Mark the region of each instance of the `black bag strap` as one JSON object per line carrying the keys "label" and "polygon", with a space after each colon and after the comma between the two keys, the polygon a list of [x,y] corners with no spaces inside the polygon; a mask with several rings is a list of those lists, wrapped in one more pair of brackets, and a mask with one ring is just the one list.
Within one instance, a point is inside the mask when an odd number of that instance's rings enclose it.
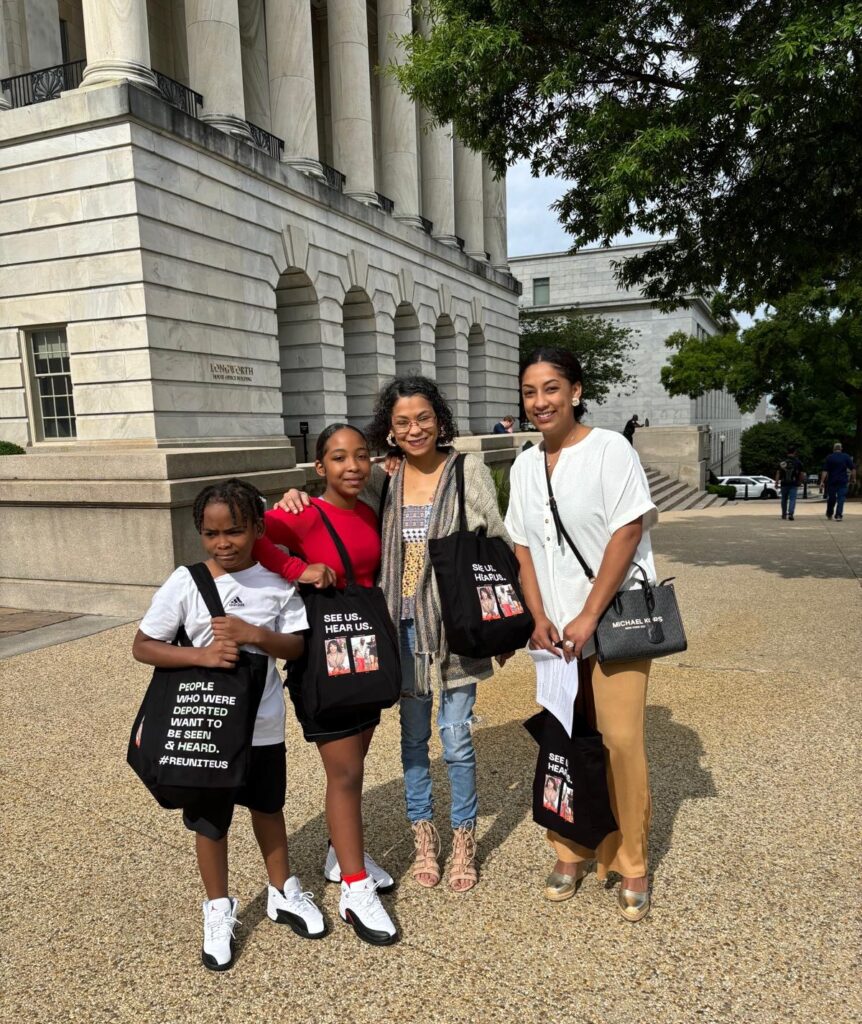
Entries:
{"label": "black bag strap", "polygon": [[459,510],[459,530],[467,533],[466,503],[465,494],[465,472],[464,468],[465,460],[465,454],[459,453],[456,457],[455,467],[457,498]]}
{"label": "black bag strap", "polygon": [[382,535],[384,513],[391,482],[391,477],[388,471],[385,471],[385,477],[381,492],[378,513],[378,533]]}
{"label": "black bag strap", "polygon": [[[550,471],[546,452],[544,452],[544,462],[549,502],[557,533],[557,540],[560,545],[564,538],[578,560],[586,576],[591,583],[595,583],[595,574],[583,557],[562,522],[552,488]],[[649,598],[651,588],[646,571],[637,562],[633,562],[634,567],[639,571],[642,577],[644,590]]]}
{"label": "black bag strap", "polygon": [[186,567],[193,579],[212,617],[224,617],[226,613],[223,606],[215,583],[211,573],[205,563],[200,562]]}
{"label": "black bag strap", "polygon": [[312,503],[319,513],[324,524],[331,537],[344,566],[346,581],[349,586],[355,586],[355,577],[352,563],[346,548],[344,544],[325,512],[319,505]]}
{"label": "black bag strap", "polygon": [[550,470],[546,450],[543,454],[547,487],[549,502],[556,529],[558,544],[562,545],[563,538],[567,542],[577,559],[586,576],[591,583],[595,583],[595,574],[583,557],[568,533],[561,519],[552,487]]}

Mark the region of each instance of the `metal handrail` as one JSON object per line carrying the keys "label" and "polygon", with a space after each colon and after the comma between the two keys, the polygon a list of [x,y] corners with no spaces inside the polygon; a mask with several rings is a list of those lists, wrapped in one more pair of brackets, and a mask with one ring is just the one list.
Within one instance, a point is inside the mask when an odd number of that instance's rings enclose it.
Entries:
{"label": "metal handrail", "polygon": [[249,121],[245,122],[250,131],[252,143],[254,147],[266,153],[275,159],[279,159],[280,155],[284,148],[284,142],[282,140]]}
{"label": "metal handrail", "polygon": [[376,194],[379,206],[385,212],[392,214],[394,213],[395,205],[394,201],[388,197],[378,192]]}
{"label": "metal handrail", "polygon": [[427,235],[432,235],[433,229],[433,222],[426,218],[420,216],[422,228]]}
{"label": "metal handrail", "polygon": [[463,238],[456,236],[456,242],[459,249],[463,252],[465,247],[465,241]]}
{"label": "metal handrail", "polygon": [[321,166],[328,186],[333,189],[340,192],[342,191],[346,182],[346,176],[335,168],[322,162]]}
{"label": "metal handrail", "polygon": [[10,77],[0,81],[0,90],[4,91],[8,90],[11,107],[18,108],[58,98],[63,91],[76,89],[81,83],[86,60],[80,59]]}
{"label": "metal handrail", "polygon": [[152,68],[155,77],[158,90],[163,99],[175,107],[194,117],[197,117],[197,107],[203,105],[203,96],[188,87],[157,70]]}

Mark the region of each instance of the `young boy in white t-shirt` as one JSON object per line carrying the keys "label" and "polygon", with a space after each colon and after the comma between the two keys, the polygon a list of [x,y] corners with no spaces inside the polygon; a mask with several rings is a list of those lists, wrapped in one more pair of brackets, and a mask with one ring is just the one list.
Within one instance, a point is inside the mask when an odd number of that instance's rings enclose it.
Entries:
{"label": "young boy in white t-shirt", "polygon": [[[303,652],[304,638],[298,633],[307,628],[305,609],[293,586],[253,561],[252,548],[263,532],[264,499],[258,490],[246,482],[235,479],[205,488],[195,499],[193,515],[226,616],[213,619],[188,569],[179,567],[156,593],[133,642],[133,657],[146,664],[171,669],[193,666],[229,669],[239,660],[239,649],[268,656],[267,676],[254,727],[247,785],[228,796],[207,789],[183,807],[184,825],[196,834],[197,861],[207,897],[203,904],[204,930],[202,961],[209,970],[224,971],[233,964],[237,900],[229,896],[227,835],[236,803],[248,807],[269,878],[267,913],[272,920],[289,925],[299,936],[316,939],[326,934],[322,914],[290,870],[283,810],[286,790],[285,713],[282,683],[274,659],[296,660]],[[181,626],[185,629],[191,648],[172,644]]]}

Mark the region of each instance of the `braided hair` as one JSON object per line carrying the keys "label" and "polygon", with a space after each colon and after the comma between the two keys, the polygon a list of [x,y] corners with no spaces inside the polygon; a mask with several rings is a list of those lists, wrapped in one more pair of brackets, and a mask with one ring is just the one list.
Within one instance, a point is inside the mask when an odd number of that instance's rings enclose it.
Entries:
{"label": "braided hair", "polygon": [[235,525],[249,525],[256,527],[264,523],[265,499],[258,489],[246,481],[236,478],[232,478],[225,481],[211,485],[203,489],[195,498],[192,511],[196,530],[202,532],[204,512],[208,504],[223,503],[230,509],[232,519]]}

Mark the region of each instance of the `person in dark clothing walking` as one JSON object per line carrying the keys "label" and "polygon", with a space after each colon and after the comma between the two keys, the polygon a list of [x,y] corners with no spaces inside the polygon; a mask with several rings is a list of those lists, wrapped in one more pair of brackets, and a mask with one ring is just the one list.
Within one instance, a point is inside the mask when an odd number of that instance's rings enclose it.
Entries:
{"label": "person in dark clothing walking", "polygon": [[856,472],[853,460],[848,453],[843,452],[843,445],[837,441],[833,446],[833,451],[824,462],[821,474],[821,488],[825,489],[827,501],[826,517],[839,522],[843,520],[843,510],[849,484],[855,480]]}
{"label": "person in dark clothing walking", "polygon": [[793,521],[794,517],[798,488],[804,477],[803,466],[797,455],[796,446],[789,446],[785,456],[779,464],[775,478],[776,488],[780,487],[781,497],[781,518]]}
{"label": "person in dark clothing walking", "polygon": [[625,425],[623,432],[624,435],[630,444],[634,444],[633,437],[634,439],[635,430],[643,426],[638,422],[639,418],[637,414],[633,414],[630,420]]}

